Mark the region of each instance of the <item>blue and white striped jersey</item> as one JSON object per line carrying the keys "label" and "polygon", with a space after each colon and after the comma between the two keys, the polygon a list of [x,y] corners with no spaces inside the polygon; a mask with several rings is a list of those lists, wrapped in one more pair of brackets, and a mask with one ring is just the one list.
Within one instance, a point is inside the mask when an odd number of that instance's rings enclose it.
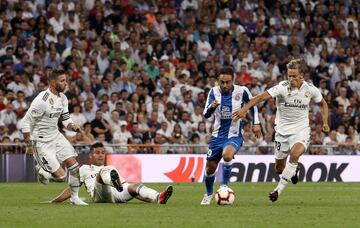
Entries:
{"label": "blue and white striped jersey", "polygon": [[[223,138],[242,137],[243,133],[243,124],[241,119],[236,121],[232,119],[232,114],[240,109],[246,103],[253,97],[247,87],[242,86],[234,85],[233,90],[226,94],[221,92],[220,86],[213,87],[209,92],[205,108],[203,114],[205,118],[209,118],[214,113],[215,120],[213,128],[212,136],[218,138]],[[252,116],[252,124],[259,124],[259,120],[257,107],[255,106],[250,109]],[[214,100],[217,100],[220,105],[215,109],[211,108],[211,105]]]}

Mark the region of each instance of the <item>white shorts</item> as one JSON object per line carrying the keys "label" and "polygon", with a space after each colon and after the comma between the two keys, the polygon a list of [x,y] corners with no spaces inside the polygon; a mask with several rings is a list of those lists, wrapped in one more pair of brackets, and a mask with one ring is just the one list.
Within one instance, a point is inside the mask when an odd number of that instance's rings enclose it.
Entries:
{"label": "white shorts", "polygon": [[93,202],[98,203],[102,202],[105,203],[125,203],[129,201],[134,198],[132,197],[128,191],[128,188],[129,184],[127,183],[123,183],[123,190],[122,192],[118,192],[114,187],[107,185],[106,185],[99,183],[95,180],[96,181],[94,191],[93,198]]}
{"label": "white shorts", "polygon": [[304,129],[303,131],[296,133],[298,134],[288,135],[284,136],[276,132],[275,137],[274,147],[275,151],[275,159],[277,160],[281,160],[287,157],[291,149],[296,143],[300,143],[304,145],[306,151],[309,145],[310,141],[310,129]]}
{"label": "white shorts", "polygon": [[71,157],[76,157],[77,155],[76,151],[67,139],[60,133],[54,140],[49,142],[45,142],[33,141],[34,158],[37,162],[44,170],[48,172],[53,173],[60,168],[60,164],[67,159]]}

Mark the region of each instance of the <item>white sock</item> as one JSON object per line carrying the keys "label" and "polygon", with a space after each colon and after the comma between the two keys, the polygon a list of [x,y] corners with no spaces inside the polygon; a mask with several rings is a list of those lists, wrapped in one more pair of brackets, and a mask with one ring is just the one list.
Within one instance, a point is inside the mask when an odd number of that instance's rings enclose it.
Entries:
{"label": "white sock", "polygon": [[147,187],[141,184],[141,185],[137,187],[136,191],[139,196],[144,197],[142,198],[148,199],[152,202],[154,203],[158,202],[159,194],[158,192],[153,189]]}
{"label": "white sock", "polygon": [[280,180],[276,188],[274,189],[280,194],[286,186],[290,181],[292,177],[296,174],[296,169],[298,165],[299,164],[295,164],[288,162],[287,163],[281,175]]}
{"label": "white sock", "polygon": [[76,162],[75,164],[68,168],[69,172],[69,185],[71,189],[71,198],[78,197],[80,187],[81,187],[80,179],[79,174],[79,167],[80,167],[78,163]]}

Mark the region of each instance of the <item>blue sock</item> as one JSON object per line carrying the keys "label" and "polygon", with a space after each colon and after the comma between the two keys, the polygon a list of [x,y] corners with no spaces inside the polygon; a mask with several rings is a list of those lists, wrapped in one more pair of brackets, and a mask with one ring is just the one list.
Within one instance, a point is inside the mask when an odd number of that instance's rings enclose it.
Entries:
{"label": "blue sock", "polygon": [[206,191],[207,195],[212,195],[213,193],[213,186],[215,179],[215,173],[208,176],[207,176],[205,172],[205,179]]}
{"label": "blue sock", "polygon": [[223,177],[222,180],[222,185],[227,185],[229,181],[232,168],[232,161],[228,162],[224,162],[222,166]]}

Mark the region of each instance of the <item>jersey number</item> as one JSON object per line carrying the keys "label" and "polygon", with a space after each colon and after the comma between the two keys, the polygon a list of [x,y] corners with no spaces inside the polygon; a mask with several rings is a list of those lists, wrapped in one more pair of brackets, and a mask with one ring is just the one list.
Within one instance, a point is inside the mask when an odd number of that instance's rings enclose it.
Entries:
{"label": "jersey number", "polygon": [[275,148],[278,150],[276,151],[280,151],[281,147],[281,143],[277,141],[273,141],[275,142]]}

